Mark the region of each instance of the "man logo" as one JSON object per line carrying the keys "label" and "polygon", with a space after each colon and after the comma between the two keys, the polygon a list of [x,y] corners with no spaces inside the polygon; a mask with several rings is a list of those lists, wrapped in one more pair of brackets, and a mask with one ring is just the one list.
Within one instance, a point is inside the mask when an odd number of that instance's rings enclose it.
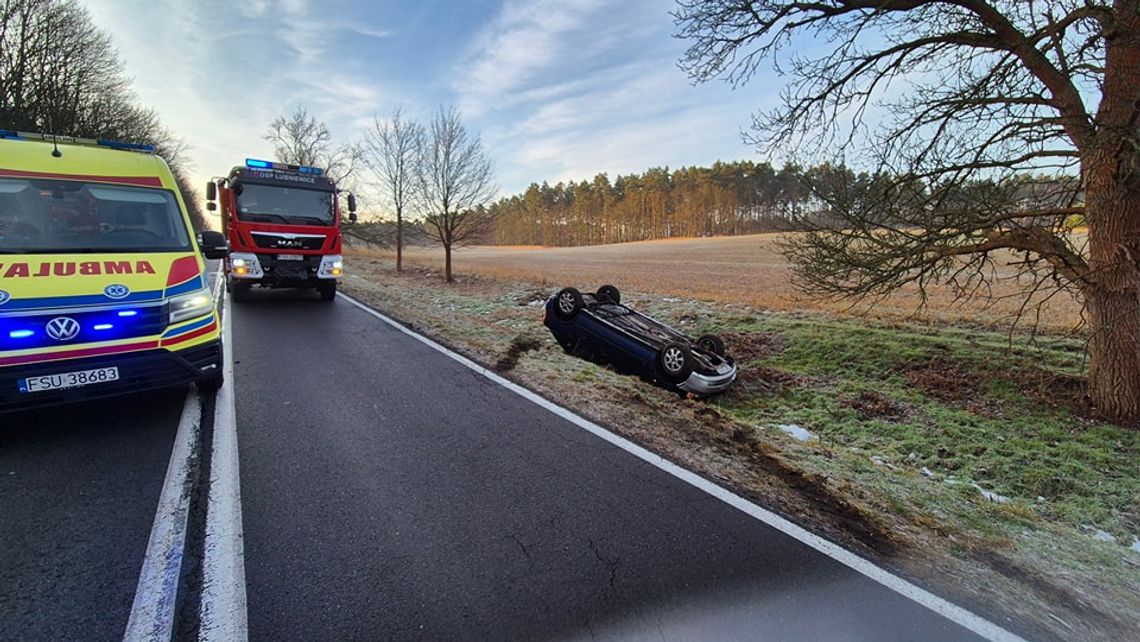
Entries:
{"label": "man logo", "polygon": [[52,338],[58,341],[68,341],[73,339],[79,334],[80,326],[78,322],[72,318],[68,317],[57,317],[52,319],[47,323],[46,328],[47,334]]}
{"label": "man logo", "polygon": [[125,298],[131,293],[127,286],[120,284],[113,284],[107,286],[104,290],[105,295],[110,298],[117,300]]}
{"label": "man logo", "polygon": [[7,303],[11,298],[10,294],[4,290],[0,290],[0,305]]}

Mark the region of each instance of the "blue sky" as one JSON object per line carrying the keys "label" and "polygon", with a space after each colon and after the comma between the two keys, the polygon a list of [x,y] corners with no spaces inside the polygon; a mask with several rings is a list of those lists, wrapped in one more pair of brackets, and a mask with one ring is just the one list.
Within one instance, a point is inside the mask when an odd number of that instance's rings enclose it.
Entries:
{"label": "blue sky", "polygon": [[495,165],[502,196],[522,191],[531,182],[587,179],[602,171],[614,176],[657,166],[707,165],[717,160],[756,159],[756,152],[742,143],[739,134],[756,108],[770,105],[778,90],[777,81],[759,76],[737,91],[719,81],[694,87],[676,64],[686,44],[673,38],[672,3],[664,0],[442,0],[353,2],[346,0],[90,0],[87,5],[96,24],[111,34],[140,101],[158,110],[165,125],[190,144],[194,174],[200,183],[249,157],[271,157],[270,146],[262,137],[271,120],[302,105],[327,124],[338,141],[357,139],[377,115],[385,117],[399,104],[410,115],[426,121],[441,105],[458,107],[469,130],[479,133]]}

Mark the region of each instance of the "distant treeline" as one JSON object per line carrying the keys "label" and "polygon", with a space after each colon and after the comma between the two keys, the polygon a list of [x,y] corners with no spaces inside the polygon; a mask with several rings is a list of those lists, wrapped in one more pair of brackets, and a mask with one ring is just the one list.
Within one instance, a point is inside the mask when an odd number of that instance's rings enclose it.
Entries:
{"label": "distant treeline", "polygon": [[530,185],[525,193],[501,200],[491,206],[494,223],[485,241],[494,244],[564,246],[603,244],[666,238],[748,234],[789,230],[806,223],[818,227],[847,226],[854,220],[873,225],[887,224],[915,226],[934,224],[947,212],[994,210],[1008,213],[1006,224],[1070,227],[1073,209],[1084,201],[1080,181],[1072,176],[1015,175],[996,180],[974,180],[959,184],[932,184],[880,174],[870,174],[827,163],[807,168],[789,164],[776,171],[770,164],[741,161],[674,170],[655,168],[644,173],[618,176],[612,183],[604,172],[589,182]]}
{"label": "distant treeline", "polygon": [[525,193],[500,200],[491,206],[495,222],[488,242],[496,244],[564,246],[602,244],[675,237],[747,234],[782,230],[810,204],[811,196],[804,180],[807,172],[827,171],[827,167],[805,169],[791,164],[777,170],[767,163],[740,161],[729,163],[718,162],[711,167],[653,168],[641,174],[620,175],[611,182],[605,172],[588,181],[550,184],[531,184]]}

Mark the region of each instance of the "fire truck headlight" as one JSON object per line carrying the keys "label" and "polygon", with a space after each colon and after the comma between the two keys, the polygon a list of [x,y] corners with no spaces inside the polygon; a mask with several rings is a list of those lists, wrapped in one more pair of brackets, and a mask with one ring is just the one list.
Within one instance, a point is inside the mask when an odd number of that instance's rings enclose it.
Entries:
{"label": "fire truck headlight", "polygon": [[229,258],[230,267],[233,276],[247,278],[260,278],[263,274],[262,268],[256,255],[249,253],[232,253]]}
{"label": "fire truck headlight", "polygon": [[214,302],[209,290],[204,289],[171,298],[169,305],[169,323],[173,324],[210,313],[214,308]]}
{"label": "fire truck headlight", "polygon": [[322,257],[318,270],[318,278],[329,279],[340,277],[343,273],[343,260],[341,256],[337,255],[329,255]]}

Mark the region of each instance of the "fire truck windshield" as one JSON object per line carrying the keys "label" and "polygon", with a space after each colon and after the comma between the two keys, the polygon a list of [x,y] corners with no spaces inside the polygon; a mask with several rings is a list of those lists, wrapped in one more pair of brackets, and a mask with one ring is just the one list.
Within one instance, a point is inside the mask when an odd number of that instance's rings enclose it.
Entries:
{"label": "fire truck windshield", "polygon": [[262,222],[304,225],[330,225],[334,223],[333,192],[272,185],[262,185],[243,183],[241,193],[236,196],[239,221]]}

